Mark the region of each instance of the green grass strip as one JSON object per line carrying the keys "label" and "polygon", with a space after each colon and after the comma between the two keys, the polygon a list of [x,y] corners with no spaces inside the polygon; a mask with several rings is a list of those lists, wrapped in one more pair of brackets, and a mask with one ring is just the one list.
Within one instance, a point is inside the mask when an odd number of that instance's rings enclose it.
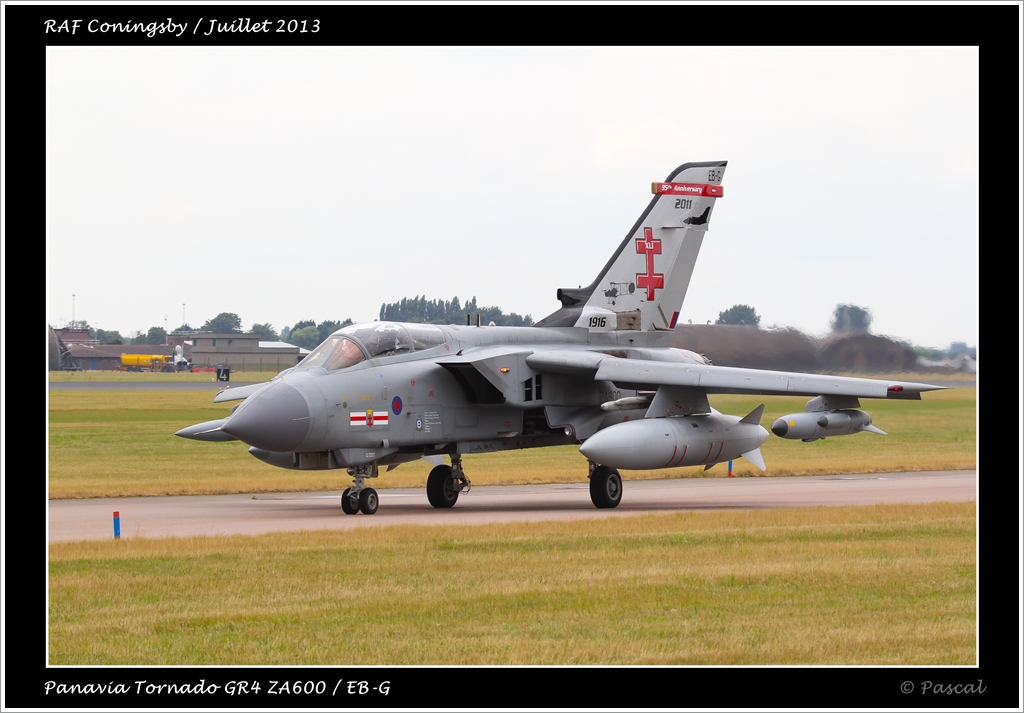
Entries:
{"label": "green grass strip", "polygon": [[655,515],[595,520],[454,527],[397,526],[265,535],[53,544],[50,548],[49,664],[266,664],[270,665],[429,664],[787,664],[972,665],[976,663],[975,503],[929,504]]}

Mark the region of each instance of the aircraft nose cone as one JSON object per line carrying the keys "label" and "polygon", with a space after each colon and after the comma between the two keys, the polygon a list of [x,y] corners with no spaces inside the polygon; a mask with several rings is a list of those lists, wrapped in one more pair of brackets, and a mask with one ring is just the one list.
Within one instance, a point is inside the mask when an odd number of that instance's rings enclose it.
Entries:
{"label": "aircraft nose cone", "polygon": [[274,452],[286,452],[296,450],[307,437],[311,424],[310,411],[301,393],[290,385],[278,382],[248,398],[223,425],[221,430],[252,446]]}
{"label": "aircraft nose cone", "polygon": [[778,418],[773,424],[771,429],[774,434],[779,437],[784,437],[787,433],[789,429],[788,424],[784,418]]}

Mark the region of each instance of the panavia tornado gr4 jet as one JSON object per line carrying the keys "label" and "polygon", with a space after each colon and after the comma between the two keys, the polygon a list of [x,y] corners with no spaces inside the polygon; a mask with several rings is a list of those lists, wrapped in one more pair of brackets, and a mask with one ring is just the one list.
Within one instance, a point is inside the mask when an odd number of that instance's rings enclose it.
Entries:
{"label": "panavia tornado gr4 jet", "polygon": [[227,418],[186,427],[176,435],[203,441],[244,441],[254,457],[277,467],[307,470],[346,469],[355,482],[340,498],[344,513],[375,513],[379,497],[365,480],[422,457],[434,464],[425,487],[432,506],[449,509],[470,486],[462,455],[577,443],[588,463],[591,499],[598,508],[616,508],[623,494],[619,469],[655,469],[714,464],[742,457],[765,469],[759,448],[770,435],[760,424],[765,404],[742,416],[719,414],[708,400],[715,393],[811,396],[805,411],[777,418],[770,430],[779,437],[806,441],[878,430],[860,406],[860,398],[920,399],[921,392],[941,388],[926,384],[713,366],[702,355],[668,346],[716,200],[722,199],[726,161],[683,164],[651,187],[654,197],[593,282],[585,288],[557,290],[561,308],[531,327],[407,324],[380,322],[346,327],[334,333],[298,364],[267,383],[220,391],[215,402],[241,401]]}

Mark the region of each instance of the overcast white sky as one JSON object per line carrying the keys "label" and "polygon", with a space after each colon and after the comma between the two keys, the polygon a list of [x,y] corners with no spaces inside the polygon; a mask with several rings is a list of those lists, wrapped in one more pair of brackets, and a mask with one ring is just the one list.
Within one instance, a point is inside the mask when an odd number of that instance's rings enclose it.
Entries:
{"label": "overcast white sky", "polygon": [[556,288],[590,283],[652,197],[649,185],[687,161],[729,160],[724,197],[718,202],[679,320],[703,324],[734,304],[750,304],[768,325],[825,333],[837,303],[859,304],[873,313],[872,331],[926,346],[946,347],[954,340],[978,344],[978,52],[972,48],[379,48],[50,47],[47,51],[47,317],[55,327],[75,318],[124,334],[183,321],[197,327],[220,312],[236,312],[247,329],[256,321],[282,328],[302,319],[375,320],[383,303],[414,296],[478,301],[539,319],[557,309]]}

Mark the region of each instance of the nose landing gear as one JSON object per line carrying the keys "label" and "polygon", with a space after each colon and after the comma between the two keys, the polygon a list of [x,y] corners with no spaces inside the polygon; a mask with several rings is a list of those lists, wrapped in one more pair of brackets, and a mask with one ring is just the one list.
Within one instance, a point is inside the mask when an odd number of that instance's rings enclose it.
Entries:
{"label": "nose landing gear", "polygon": [[346,471],[354,478],[354,485],[344,491],[341,497],[341,504],[343,512],[350,515],[360,512],[367,515],[372,515],[376,513],[379,503],[379,497],[375,489],[365,487],[364,478],[378,478],[378,468],[376,462],[364,465],[349,467]]}

